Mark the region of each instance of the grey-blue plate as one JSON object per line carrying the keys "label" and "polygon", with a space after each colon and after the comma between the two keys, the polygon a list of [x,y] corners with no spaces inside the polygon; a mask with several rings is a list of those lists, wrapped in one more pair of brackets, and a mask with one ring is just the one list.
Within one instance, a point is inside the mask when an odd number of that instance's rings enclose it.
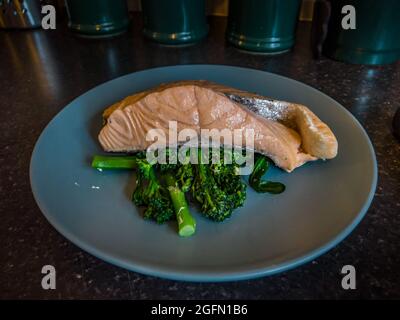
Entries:
{"label": "grey-blue plate", "polygon": [[[367,211],[374,194],[377,178],[377,167],[373,148],[367,135],[356,119],[343,107],[325,94],[304,84],[275,74],[244,68],[213,65],[188,65],[158,68],[133,73],[102,84],[82,95],[65,107],[47,126],[38,140],[33,152],[30,168],[31,185],[35,199],[46,218],[61,234],[86,251],[106,261],[137,272],[166,278],[195,281],[223,281],[244,279],[268,275],[292,268],[315,258],[335,246],[353,230]],[[230,219],[222,223],[211,222],[195,212],[197,223],[197,234],[190,238],[180,238],[177,234],[174,223],[161,225],[143,219],[137,209],[130,201],[130,195],[134,187],[134,174],[130,172],[100,172],[90,168],[91,156],[103,153],[97,141],[97,135],[102,125],[101,113],[107,106],[128,95],[166,82],[186,79],[205,79],[279,99],[305,104],[331,127],[339,141],[339,154],[334,160],[309,163],[289,174],[275,168],[269,174],[270,179],[284,182],[288,189],[281,195],[256,194],[249,188],[245,206],[235,211]]]}

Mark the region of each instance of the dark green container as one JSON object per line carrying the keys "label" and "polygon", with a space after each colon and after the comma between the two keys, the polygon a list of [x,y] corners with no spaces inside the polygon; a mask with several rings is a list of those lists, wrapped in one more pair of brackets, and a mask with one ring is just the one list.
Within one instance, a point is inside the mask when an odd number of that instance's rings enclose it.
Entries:
{"label": "dark green container", "polygon": [[208,28],[205,10],[205,0],[142,0],[143,21],[144,25],[143,32],[146,37],[158,42],[166,44],[183,44],[197,42],[206,36],[208,32]]}
{"label": "dark green container", "polygon": [[66,3],[69,20],[68,25],[71,30],[83,36],[90,36],[99,37],[116,35],[126,31],[129,25],[129,15],[126,0],[66,0]]}
{"label": "dark green container", "polygon": [[[357,64],[382,64],[391,63],[400,59],[400,0],[331,0],[331,15],[328,26],[328,33],[323,46],[323,52],[330,57],[334,59]],[[346,30],[342,28],[342,19],[346,15],[341,13],[343,5],[353,5],[356,13],[356,29],[348,29]]]}
{"label": "dark green container", "polygon": [[301,0],[229,0],[229,12],[227,34],[228,41],[237,47],[248,50],[261,52],[278,53],[289,50],[293,46],[295,38],[295,31],[298,19]]}

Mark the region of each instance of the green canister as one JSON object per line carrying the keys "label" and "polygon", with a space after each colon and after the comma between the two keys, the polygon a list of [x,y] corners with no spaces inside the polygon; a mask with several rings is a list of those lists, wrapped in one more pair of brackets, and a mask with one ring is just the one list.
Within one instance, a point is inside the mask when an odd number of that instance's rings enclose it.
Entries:
{"label": "green canister", "polygon": [[[326,38],[323,44],[323,53],[334,59],[357,64],[382,64],[391,63],[400,59],[400,0],[330,0],[331,11],[328,26],[328,30]],[[354,7],[354,25],[355,29],[348,28],[344,29],[342,25],[343,18],[347,24],[351,18],[351,14],[350,10],[342,7],[350,5]]]}
{"label": "green canister", "polygon": [[146,37],[160,43],[169,44],[183,44],[197,42],[206,36],[208,32],[208,27],[205,10],[205,0],[141,0],[144,27],[143,32]]}
{"label": "green canister", "polygon": [[280,53],[288,50],[293,46],[295,38],[295,31],[298,19],[301,2],[301,0],[229,0],[229,11],[227,33],[227,40],[238,48],[254,51],[272,53]]}
{"label": "green canister", "polygon": [[126,31],[129,25],[129,15],[126,0],[66,0],[66,4],[69,20],[68,25],[71,30],[83,36],[94,37],[112,36]]}

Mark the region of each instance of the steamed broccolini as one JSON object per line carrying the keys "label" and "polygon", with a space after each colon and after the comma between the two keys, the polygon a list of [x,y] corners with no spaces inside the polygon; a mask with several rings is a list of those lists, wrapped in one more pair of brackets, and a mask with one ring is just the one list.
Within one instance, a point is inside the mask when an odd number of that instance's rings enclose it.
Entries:
{"label": "steamed broccolini", "polygon": [[[236,175],[235,170],[236,170],[235,165],[225,165],[221,164],[217,165],[209,165],[200,163],[194,166],[195,174],[193,184],[191,190],[192,196],[199,202],[202,213],[206,215],[209,218],[216,221],[222,221],[231,216],[233,210],[240,206],[242,206],[246,197],[246,186],[239,175]],[[202,151],[199,150],[199,159],[201,156]]]}
{"label": "steamed broccolini", "polygon": [[178,232],[180,236],[186,237],[190,236],[194,234],[196,229],[196,222],[189,210],[189,207],[186,201],[185,194],[179,187],[176,181],[171,172],[169,172],[164,175],[168,188],[169,193],[174,207],[178,224]]}
{"label": "steamed broccolini", "polygon": [[[138,206],[145,207],[144,217],[162,223],[174,219],[178,220],[178,231],[181,236],[190,236],[195,232],[196,222],[191,214],[186,200],[185,193],[189,192],[194,200],[198,203],[202,213],[207,217],[216,221],[222,221],[231,216],[233,211],[244,204],[246,197],[246,185],[238,173],[240,167],[235,163],[230,164],[222,162],[205,164],[201,162],[197,164],[167,163],[172,154],[166,149],[167,164],[148,164],[144,151],[133,156],[95,156],[92,163],[92,167],[100,169],[135,169],[137,173],[137,184],[132,196],[133,202]],[[280,193],[284,191],[285,186],[277,182],[263,181],[262,177],[269,169],[269,160],[264,156],[258,155],[252,173],[249,178],[249,185],[258,192]],[[203,157],[207,158],[207,153],[199,149],[198,154],[199,160]],[[222,153],[219,157],[222,161]]]}
{"label": "steamed broccolini", "polygon": [[156,175],[153,166],[144,159],[138,159],[137,181],[137,185],[132,195],[132,199],[135,204],[139,206],[145,206],[144,217],[147,219],[152,219],[161,224],[172,219],[175,215],[174,209],[169,196],[168,190],[161,184]]}
{"label": "steamed broccolini", "polygon": [[[178,222],[178,231],[181,236],[189,236],[195,232],[195,221],[191,216],[185,197],[184,193],[173,180],[171,170],[177,169],[177,165],[153,165],[147,162],[144,155],[141,153],[134,156],[127,156],[123,157],[113,156],[95,156],[92,162],[92,167],[99,169],[136,169],[137,174],[136,187],[132,195],[132,201],[138,206],[145,207],[144,218],[154,220],[158,223],[162,223],[177,218]],[[156,175],[157,167],[162,172],[161,179]],[[162,184],[161,180],[167,181],[167,186]],[[180,217],[183,217],[184,223],[180,223]]]}
{"label": "steamed broccolini", "polygon": [[249,184],[256,192],[261,193],[268,193],[277,194],[282,193],[285,189],[285,185],[279,182],[275,182],[262,180],[263,175],[269,170],[270,164],[270,160],[266,157],[262,155],[257,155],[253,170],[249,178]]}

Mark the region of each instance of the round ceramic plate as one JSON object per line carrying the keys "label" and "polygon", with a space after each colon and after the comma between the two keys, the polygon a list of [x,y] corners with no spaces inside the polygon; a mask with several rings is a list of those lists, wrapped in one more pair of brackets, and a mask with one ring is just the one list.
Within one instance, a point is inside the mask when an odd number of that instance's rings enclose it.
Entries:
{"label": "round ceramic plate", "polygon": [[[32,190],[39,207],[52,225],[69,240],[88,252],[106,261],[131,270],[146,274],[173,279],[197,281],[219,281],[243,279],[268,275],[292,268],[315,258],[335,246],[351,232],[364,216],[373,197],[377,179],[376,161],[373,148],[365,132],[358,122],[346,109],[329,97],[315,89],[299,82],[271,73],[237,67],[210,65],[187,65],[151,69],[127,75],[103,84],[87,92],[70,103],[50,122],[41,135],[36,145],[31,159],[30,174]],[[222,223],[211,222],[194,211],[197,222],[197,232],[192,238],[180,238],[177,234],[175,223],[160,225],[143,219],[140,213],[129,199],[135,184],[134,174],[130,172],[100,172],[91,168],[90,163],[93,155],[103,153],[97,141],[97,135],[102,125],[101,113],[106,107],[130,94],[167,82],[187,79],[204,79],[283,100],[305,104],[331,127],[339,142],[339,154],[334,160],[309,163],[289,174],[274,167],[268,174],[269,179],[283,182],[288,189],[281,195],[257,194],[249,188],[245,206],[235,211],[231,218]]]}

